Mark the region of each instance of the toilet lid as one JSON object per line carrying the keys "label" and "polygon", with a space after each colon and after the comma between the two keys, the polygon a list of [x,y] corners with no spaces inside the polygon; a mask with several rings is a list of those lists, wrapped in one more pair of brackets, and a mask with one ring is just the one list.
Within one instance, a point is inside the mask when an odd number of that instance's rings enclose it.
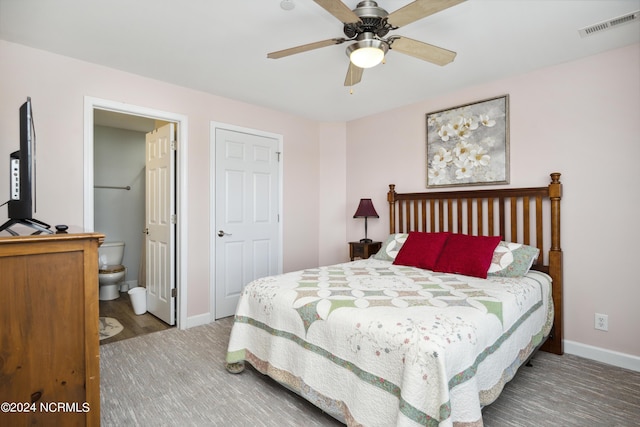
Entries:
{"label": "toilet lid", "polygon": [[125,267],[122,265],[107,265],[105,266],[101,266],[99,269],[99,274],[108,274],[121,272],[125,270]]}

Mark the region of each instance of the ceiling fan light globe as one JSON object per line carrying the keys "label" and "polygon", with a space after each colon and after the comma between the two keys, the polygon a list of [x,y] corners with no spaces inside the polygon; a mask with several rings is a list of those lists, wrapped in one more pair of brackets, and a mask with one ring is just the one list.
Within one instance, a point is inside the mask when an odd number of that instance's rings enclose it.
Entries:
{"label": "ceiling fan light globe", "polygon": [[371,38],[363,38],[348,46],[346,50],[346,53],[352,63],[359,68],[370,68],[375,66],[382,62],[388,49],[388,44],[382,40]]}
{"label": "ceiling fan light globe", "polygon": [[373,47],[365,47],[354,50],[350,55],[350,61],[356,66],[360,68],[370,68],[375,66],[382,62],[384,58],[384,53],[381,48]]}

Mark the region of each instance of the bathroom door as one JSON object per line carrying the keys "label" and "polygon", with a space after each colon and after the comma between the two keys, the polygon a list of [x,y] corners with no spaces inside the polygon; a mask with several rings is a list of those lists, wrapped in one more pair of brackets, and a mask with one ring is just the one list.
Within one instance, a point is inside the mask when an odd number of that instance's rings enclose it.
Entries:
{"label": "bathroom door", "polygon": [[215,127],[214,139],[215,145],[215,224],[211,238],[215,240],[215,319],[234,315],[240,294],[246,284],[257,278],[280,273],[281,269],[280,183],[280,165],[279,138],[270,136]]}
{"label": "bathroom door", "polygon": [[175,288],[175,154],[175,124],[170,123],[146,134],[146,157],[145,228],[147,307],[147,311],[170,325],[175,325],[175,297],[173,293]]}

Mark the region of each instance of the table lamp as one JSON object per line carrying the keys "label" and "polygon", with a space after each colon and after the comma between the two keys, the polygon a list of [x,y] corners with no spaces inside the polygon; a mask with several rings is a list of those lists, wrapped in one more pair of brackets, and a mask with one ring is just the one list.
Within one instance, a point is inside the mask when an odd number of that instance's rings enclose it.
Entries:
{"label": "table lamp", "polygon": [[376,211],[374,207],[371,199],[361,199],[358,207],[354,215],[354,218],[358,218],[365,217],[365,238],[360,240],[361,243],[370,243],[373,241],[367,238],[367,218],[369,217],[380,218]]}

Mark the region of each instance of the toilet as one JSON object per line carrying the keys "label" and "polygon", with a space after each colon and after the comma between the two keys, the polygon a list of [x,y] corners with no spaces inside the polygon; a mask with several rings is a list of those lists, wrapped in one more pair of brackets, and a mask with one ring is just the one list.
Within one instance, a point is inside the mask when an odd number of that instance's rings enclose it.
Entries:
{"label": "toilet", "polygon": [[117,299],[120,295],[120,287],[126,276],[126,268],[122,263],[124,252],[124,242],[104,242],[99,248],[99,300],[103,301]]}

